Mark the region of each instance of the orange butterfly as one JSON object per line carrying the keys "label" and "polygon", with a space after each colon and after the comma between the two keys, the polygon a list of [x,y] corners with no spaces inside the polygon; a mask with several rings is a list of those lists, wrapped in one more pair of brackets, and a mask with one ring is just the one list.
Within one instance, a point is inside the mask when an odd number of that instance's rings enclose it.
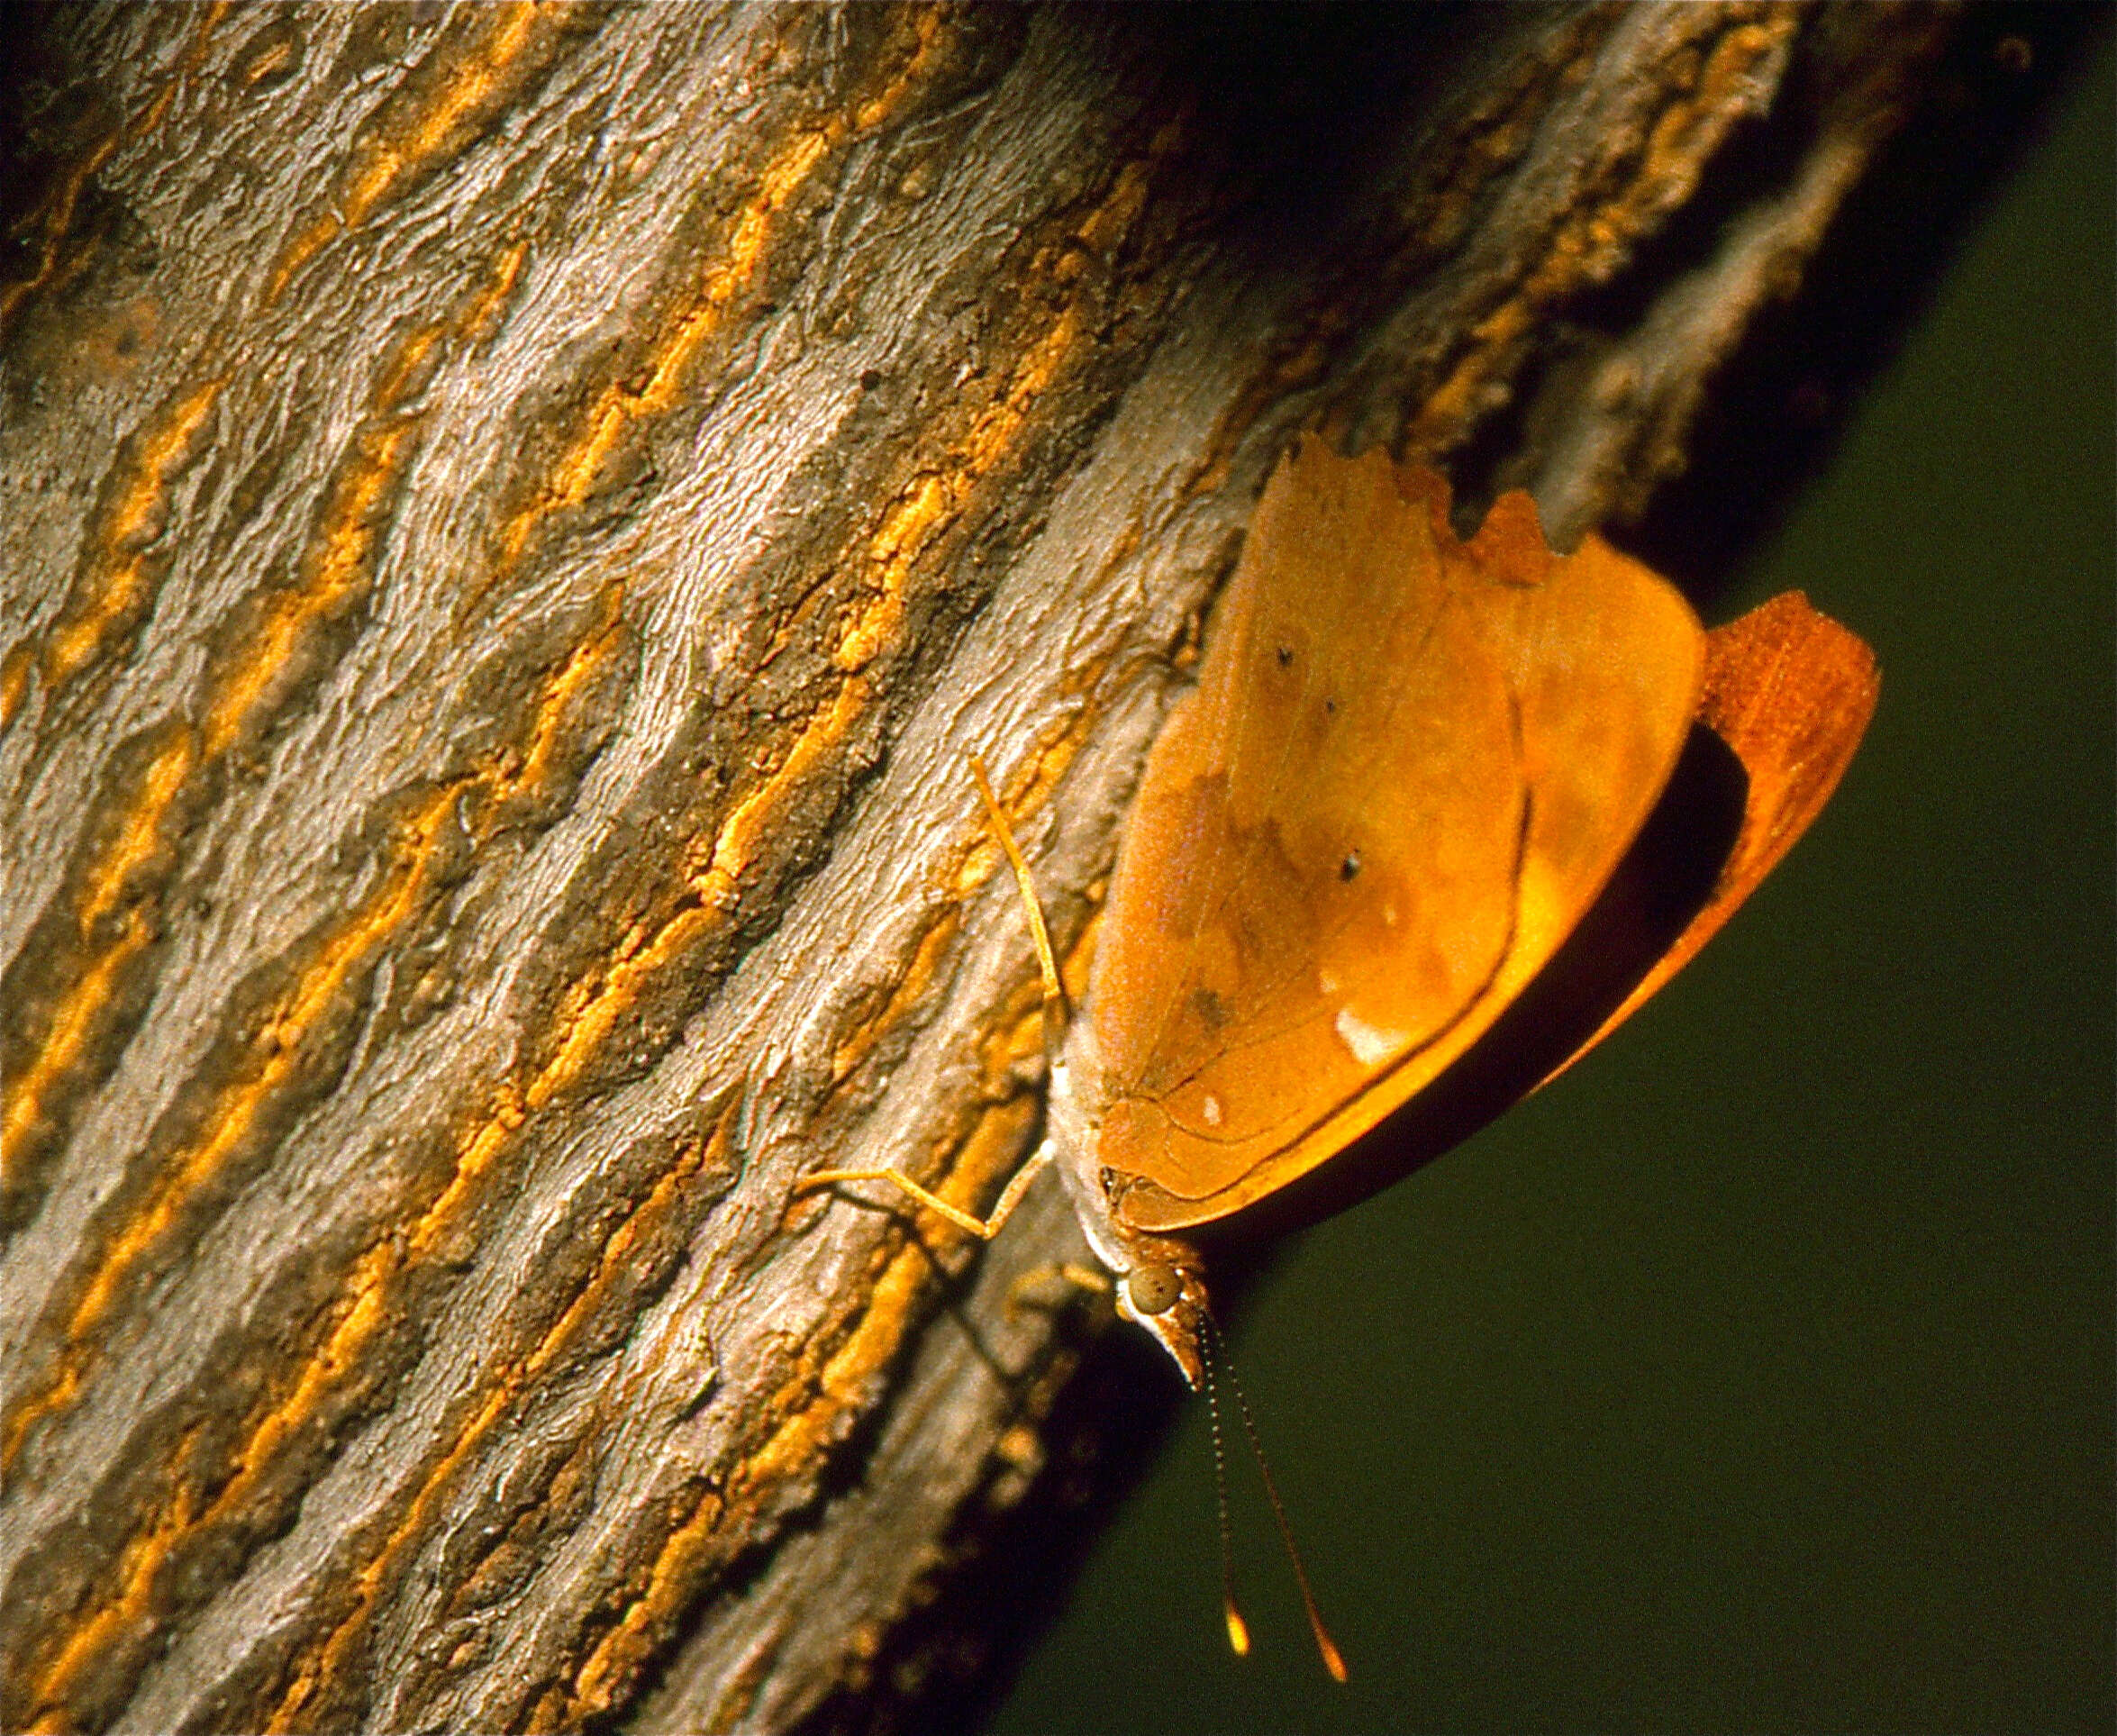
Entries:
{"label": "orange butterfly", "polygon": [[[1022,886],[1045,979],[1050,1075],[1047,1139],[983,1221],[948,1204],[896,1170],[818,1172],[803,1184],[886,1178],[973,1233],[993,1235],[1040,1170],[1055,1162],[1124,1315],[1153,1334],[1195,1387],[1210,1320],[1198,1232],[1231,1219],[1308,1220],[1365,1195],[1468,1133],[1583,1053],[1685,963],[1807,827],[1834,788],[1871,715],[1878,682],[1867,646],[1790,593],[1708,634],[1674,586],[1591,534],[1571,556],[1549,550],[1526,493],[1504,495],[1467,543],[1452,532],[1446,480],[1376,452],[1348,461],[1311,438],[1282,462],[1261,496],[1193,692],[1176,707],[1153,746],[1122,837],[1082,1019],[1071,1019],[1028,874],[980,766],[979,788]],[[1360,1138],[1395,1115],[1383,1141]]]}

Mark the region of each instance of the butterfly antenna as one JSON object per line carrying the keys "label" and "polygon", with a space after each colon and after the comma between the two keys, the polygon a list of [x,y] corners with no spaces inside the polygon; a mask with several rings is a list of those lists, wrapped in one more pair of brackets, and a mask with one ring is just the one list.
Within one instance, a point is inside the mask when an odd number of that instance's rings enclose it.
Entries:
{"label": "butterfly antenna", "polygon": [[[1323,1623],[1246,1398],[1224,1344],[1210,1315],[1202,1315],[1202,1341],[1213,1346],[1236,1402],[1238,1414],[1260,1475],[1323,1665],[1333,1679],[1343,1684],[1349,1677],[1341,1653]],[[1231,1633],[1239,1617],[1233,1613],[1231,1585]],[[1219,1441],[1216,1406],[1214,1413],[1217,1462]],[[1222,1495],[1223,1550],[1225,1546],[1225,1503]],[[1246,1650],[1246,1644],[1236,1646],[1239,1652]]]}
{"label": "butterfly antenna", "polygon": [[1236,1599],[1223,1433],[1213,1359],[1209,1340],[1202,1337],[1201,1347],[1213,1446],[1220,1550],[1223,1586],[1223,1614],[1231,1648],[1238,1657],[1246,1657],[1251,1649],[1248,1626]]}
{"label": "butterfly antenna", "polygon": [[980,756],[972,753],[969,762],[990,825],[1011,866],[1026,913],[1042,979],[1044,1040],[1048,1054],[1056,1055],[1070,1016],[1070,1008],[1030,870],[1018,846]]}

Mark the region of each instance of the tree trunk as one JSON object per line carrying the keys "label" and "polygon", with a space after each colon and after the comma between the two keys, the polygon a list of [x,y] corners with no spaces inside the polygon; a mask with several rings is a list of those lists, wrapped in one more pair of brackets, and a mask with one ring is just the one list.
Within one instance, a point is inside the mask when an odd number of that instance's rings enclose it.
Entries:
{"label": "tree trunk", "polygon": [[1250,12],[577,5],[70,7],[21,17],[10,100],[22,126],[4,322],[5,948],[5,1725],[50,1731],[782,1729],[872,1682],[895,1625],[1033,1477],[1042,1424],[1081,1346],[1076,1305],[1018,1279],[1086,1251],[1054,1186],[988,1248],[887,1199],[795,1193],[805,1170],[896,1163],[982,1210],[1039,1123],[1038,992],[1021,906],[981,823],[965,756],[987,756],[1076,967],[1133,777],[1277,450],[1304,425],[1449,460],[1471,504],[1527,482],[1557,540],[1640,508],[1752,314],[1788,290],[1949,25],[1931,9],[1767,6]]}

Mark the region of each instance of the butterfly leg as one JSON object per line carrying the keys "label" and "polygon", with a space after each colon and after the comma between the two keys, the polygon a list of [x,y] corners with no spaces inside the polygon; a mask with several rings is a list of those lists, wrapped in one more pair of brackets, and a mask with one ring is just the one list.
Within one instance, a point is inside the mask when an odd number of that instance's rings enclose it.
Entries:
{"label": "butterfly leg", "polygon": [[938,1213],[964,1232],[988,1241],[997,1235],[1033,1181],[1052,1160],[1049,1146],[1042,1146],[1011,1178],[988,1217],[980,1218],[944,1200],[902,1172],[894,1168],[816,1171],[799,1179],[797,1192],[836,1184],[862,1181],[888,1181],[899,1188],[904,1195]]}
{"label": "butterfly leg", "polygon": [[[974,753],[969,761],[992,829],[1010,863],[1025,907],[1039,962],[1043,989],[1043,1039],[1048,1058],[1055,1059],[1063,1042],[1070,1011],[1052,947],[1027,864],[1020,851],[981,759]],[[820,1170],[804,1177],[796,1184],[796,1192],[842,1183],[885,1180],[966,1232],[988,1241],[997,1234],[1031,1183],[1052,1160],[1049,1143],[1041,1145],[1009,1182],[989,1215],[982,1219],[946,1201],[895,1168],[853,1170]]]}
{"label": "butterfly leg", "polygon": [[1054,1297],[1048,1286],[1055,1281],[1094,1295],[1107,1295],[1113,1293],[1115,1286],[1104,1273],[1074,1260],[1036,1266],[1018,1275],[1010,1284],[1004,1303],[1004,1314],[1011,1322],[1029,1309],[1056,1312],[1068,1300],[1065,1292]]}
{"label": "butterfly leg", "polygon": [[980,757],[972,754],[969,761],[992,831],[1009,860],[1023,903],[1040,966],[1043,992],[1043,1036],[1047,1059],[1056,1059],[1062,1045],[1071,1012],[1030,870],[1018,847]]}

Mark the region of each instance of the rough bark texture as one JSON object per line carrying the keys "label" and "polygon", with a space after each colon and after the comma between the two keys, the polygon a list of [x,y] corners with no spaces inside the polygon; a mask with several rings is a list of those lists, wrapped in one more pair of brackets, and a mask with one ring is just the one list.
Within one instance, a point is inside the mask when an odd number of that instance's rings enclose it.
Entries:
{"label": "rough bark texture", "polygon": [[[1787,291],[1949,27],[1944,12],[1718,5],[1267,15],[911,6],[89,6],[32,14],[12,87],[28,142],[0,296],[5,850],[5,1704],[11,1730],[785,1729],[827,1704],[850,1719],[891,1630],[1032,1478],[1042,1422],[1078,1350],[1068,1304],[1009,1308],[1018,1277],[1083,1250],[1055,1186],[986,1250],[934,1221],[794,1188],[807,1168],[900,1162],[960,1203],[988,1203],[1038,1125],[1037,993],[1020,909],[980,823],[964,756],[989,756],[1075,967],[1133,777],[1276,450],[1305,424],[1454,461],[1474,500],[1526,481],[1558,539],[1637,506],[1681,458],[1700,396],[1759,306]],[[1743,169],[1704,230],[1681,228],[1731,151]]]}

